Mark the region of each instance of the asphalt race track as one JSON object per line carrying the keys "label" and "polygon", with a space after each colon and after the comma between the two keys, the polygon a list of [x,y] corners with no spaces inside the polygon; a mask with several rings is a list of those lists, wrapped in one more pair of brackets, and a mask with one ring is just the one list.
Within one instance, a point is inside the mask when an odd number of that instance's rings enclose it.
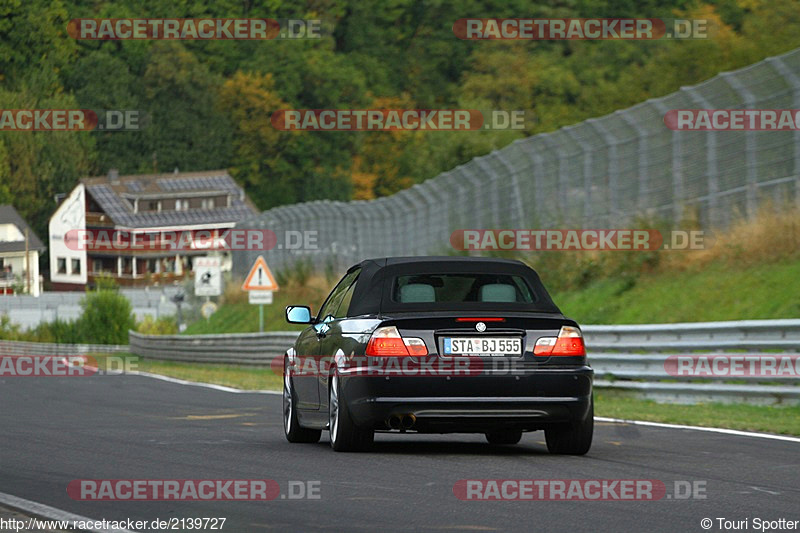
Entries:
{"label": "asphalt race track", "polygon": [[[605,423],[596,425],[594,447],[586,457],[549,456],[541,432],[526,434],[519,446],[490,447],[480,435],[423,436],[378,434],[371,454],[336,454],[329,447],[326,432],[318,445],[288,444],[283,437],[280,395],[240,394],[167,382],[143,376],[120,375],[83,378],[9,378],[0,380],[0,491],[90,518],[154,520],[172,518],[227,517],[223,531],[339,531],[346,532],[439,531],[619,531],[702,531],[701,518],[715,519],[711,531],[720,531],[715,518],[748,519],[800,519],[800,443],[694,431]],[[181,502],[137,501],[92,502],[71,500],[65,488],[74,479],[275,479],[286,497],[289,481],[320,481],[320,499],[280,499],[267,502],[185,501]],[[454,496],[453,485],[461,479],[656,479],[664,482],[670,495],[675,481],[705,482],[705,499],[664,498],[658,501],[461,501]]]}

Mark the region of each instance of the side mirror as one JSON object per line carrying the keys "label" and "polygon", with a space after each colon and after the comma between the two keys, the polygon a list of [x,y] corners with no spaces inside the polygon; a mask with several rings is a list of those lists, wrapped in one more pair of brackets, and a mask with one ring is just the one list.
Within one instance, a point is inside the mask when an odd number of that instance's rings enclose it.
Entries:
{"label": "side mirror", "polygon": [[286,309],[286,320],[288,323],[303,324],[311,324],[312,322],[311,309],[307,306],[288,306]]}

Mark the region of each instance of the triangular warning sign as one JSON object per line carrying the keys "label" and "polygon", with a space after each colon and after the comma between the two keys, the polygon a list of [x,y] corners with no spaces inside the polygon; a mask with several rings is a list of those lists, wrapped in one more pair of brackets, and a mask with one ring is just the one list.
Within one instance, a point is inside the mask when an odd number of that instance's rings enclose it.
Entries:
{"label": "triangular warning sign", "polygon": [[241,289],[248,291],[254,290],[269,291],[278,291],[279,287],[274,278],[263,256],[258,256]]}

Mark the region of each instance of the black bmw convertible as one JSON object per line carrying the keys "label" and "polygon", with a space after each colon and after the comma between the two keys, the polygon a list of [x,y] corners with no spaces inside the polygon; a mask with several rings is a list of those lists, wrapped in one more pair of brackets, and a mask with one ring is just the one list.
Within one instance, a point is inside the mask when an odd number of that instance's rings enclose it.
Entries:
{"label": "black bmw convertible", "polygon": [[362,451],[372,446],[375,431],[435,433],[484,433],[490,444],[518,444],[523,432],[544,430],[550,453],[583,455],[590,449],[593,431],[593,370],[588,366],[582,334],[576,322],[565,317],[552,301],[535,271],[519,261],[471,257],[399,257],[366,260],[350,268],[327,298],[315,317],[308,306],[287,306],[286,321],[308,325],[284,356],[283,404],[285,437],[291,442],[318,442],[322,430],[329,430],[331,446],[335,451]]}

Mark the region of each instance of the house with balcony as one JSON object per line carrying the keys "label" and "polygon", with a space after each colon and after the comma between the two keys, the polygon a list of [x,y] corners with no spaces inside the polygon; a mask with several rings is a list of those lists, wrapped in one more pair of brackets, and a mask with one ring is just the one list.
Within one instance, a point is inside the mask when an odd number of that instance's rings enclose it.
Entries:
{"label": "house with balcony", "polygon": [[177,235],[192,235],[199,231],[218,235],[258,212],[244,191],[225,170],[194,172],[179,172],[121,176],[113,169],[105,176],[85,178],[69,193],[58,199],[59,205],[49,222],[50,264],[50,279],[55,290],[81,290],[101,276],[114,278],[120,285],[139,286],[176,283],[191,275],[193,258],[215,254],[222,255],[223,269],[231,267],[229,254],[223,250],[210,251],[203,247],[193,247],[191,242],[180,246],[151,246]]}
{"label": "house with balcony", "polygon": [[39,272],[39,255],[45,251],[46,247],[12,205],[0,205],[0,295],[22,293],[37,296],[41,293],[41,282]]}

